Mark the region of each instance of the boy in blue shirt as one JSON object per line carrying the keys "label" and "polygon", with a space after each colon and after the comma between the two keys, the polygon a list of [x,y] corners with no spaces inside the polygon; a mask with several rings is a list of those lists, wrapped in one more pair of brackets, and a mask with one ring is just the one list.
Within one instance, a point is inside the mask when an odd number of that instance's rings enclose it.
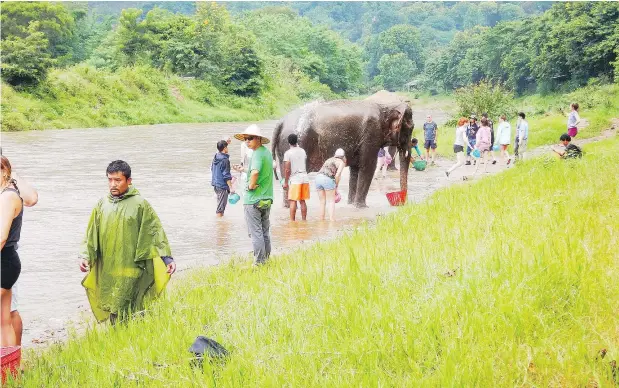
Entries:
{"label": "boy in blue shirt", "polygon": [[229,193],[233,192],[232,187],[232,178],[230,170],[230,164],[228,152],[228,144],[226,140],[222,140],[217,143],[217,153],[214,157],[211,167],[212,177],[212,185],[217,196],[217,209],[216,211],[217,217],[223,217],[227,202]]}

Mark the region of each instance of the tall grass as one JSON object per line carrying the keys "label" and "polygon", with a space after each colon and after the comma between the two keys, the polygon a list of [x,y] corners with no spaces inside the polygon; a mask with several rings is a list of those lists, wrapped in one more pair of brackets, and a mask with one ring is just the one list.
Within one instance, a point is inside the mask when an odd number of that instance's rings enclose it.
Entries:
{"label": "tall grass", "polygon": [[[619,173],[619,138],[586,145],[583,160],[561,161],[550,158],[533,159],[499,175],[441,190],[421,204],[407,206],[335,241],[325,242],[273,258],[267,267],[253,268],[242,258],[228,264],[193,272],[143,316],[118,327],[99,326],[61,346],[56,346],[31,359],[21,382],[25,387],[54,386],[150,386],[256,386],[583,386],[594,383],[601,387],[614,386],[609,360],[619,360]],[[229,349],[231,355],[225,363],[205,363],[203,369],[190,367],[188,348],[198,334],[212,337]],[[608,350],[604,359],[597,355],[603,349]]]}

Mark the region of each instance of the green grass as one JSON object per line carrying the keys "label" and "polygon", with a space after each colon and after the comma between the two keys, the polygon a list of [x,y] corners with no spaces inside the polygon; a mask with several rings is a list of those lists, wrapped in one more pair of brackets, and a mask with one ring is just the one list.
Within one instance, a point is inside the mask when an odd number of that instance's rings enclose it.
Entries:
{"label": "green grass", "polygon": [[86,65],[78,65],[71,68],[53,70],[43,83],[34,88],[18,91],[6,84],[2,83],[2,131],[33,130],[37,129],[105,127],[144,124],[196,122],[251,121],[278,117],[292,106],[300,102],[297,92],[289,81],[274,83],[270,89],[257,98],[243,98],[224,93],[205,81],[197,80],[183,80],[175,76],[168,76],[161,72],[147,67],[124,68],[114,72],[96,69]]}
{"label": "green grass", "polygon": [[[406,206],[341,238],[277,256],[266,267],[255,269],[241,259],[216,267],[194,271],[149,310],[148,314],[119,327],[99,326],[61,346],[54,346],[35,358],[33,352],[22,382],[24,387],[203,386],[315,386],[468,386],[585,386],[594,380],[601,387],[615,386],[608,361],[619,360],[619,185],[619,138],[586,145],[583,160],[561,161],[544,157],[523,162],[515,168],[472,184],[457,185],[437,192],[422,204]],[[205,364],[204,370],[190,368],[188,348],[198,334],[213,337],[232,353],[225,364]],[[600,349],[608,349],[605,359],[595,359]]]}

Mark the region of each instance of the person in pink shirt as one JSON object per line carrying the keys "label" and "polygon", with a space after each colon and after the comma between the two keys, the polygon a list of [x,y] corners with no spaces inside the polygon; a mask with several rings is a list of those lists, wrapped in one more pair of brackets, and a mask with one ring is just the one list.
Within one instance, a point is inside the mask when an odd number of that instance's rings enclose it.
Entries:
{"label": "person in pink shirt", "polygon": [[[484,174],[487,170],[489,152],[492,146],[491,139],[492,141],[492,134],[491,129],[489,125],[488,119],[482,118],[481,122],[481,126],[478,131],[476,135],[476,143],[474,147],[481,153],[480,160],[484,160]],[[475,175],[477,173],[480,163],[476,163]]]}

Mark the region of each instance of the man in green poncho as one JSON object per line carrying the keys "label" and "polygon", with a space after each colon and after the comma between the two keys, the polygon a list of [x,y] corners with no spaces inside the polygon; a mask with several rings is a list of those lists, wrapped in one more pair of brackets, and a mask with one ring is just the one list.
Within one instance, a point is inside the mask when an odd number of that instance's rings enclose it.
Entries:
{"label": "man in green poncho", "polygon": [[80,271],[86,272],[90,271],[81,283],[85,288],[95,318],[100,322],[110,319],[113,324],[119,316],[141,310],[145,299],[158,296],[164,289],[170,276],[176,269],[167,238],[160,221],[152,207],[131,184],[131,170],[129,165],[121,159],[110,163],[106,170],[110,193],[98,202],[91,215],[80,255]]}

